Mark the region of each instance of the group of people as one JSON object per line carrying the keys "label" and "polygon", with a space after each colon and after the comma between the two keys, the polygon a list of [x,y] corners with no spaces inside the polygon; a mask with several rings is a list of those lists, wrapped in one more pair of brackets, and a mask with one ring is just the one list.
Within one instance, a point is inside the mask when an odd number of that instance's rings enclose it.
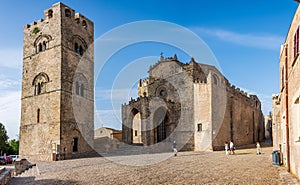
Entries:
{"label": "group of people", "polygon": [[[225,149],[226,155],[233,154],[235,154],[235,147],[233,141],[229,141],[231,142],[229,144],[226,140],[225,145]],[[261,147],[259,142],[256,142],[256,154],[259,155],[261,154]]]}
{"label": "group of people", "polygon": [[226,155],[233,154],[235,154],[235,147],[233,141],[229,141],[231,142],[229,144],[226,140],[225,145],[225,149]]}

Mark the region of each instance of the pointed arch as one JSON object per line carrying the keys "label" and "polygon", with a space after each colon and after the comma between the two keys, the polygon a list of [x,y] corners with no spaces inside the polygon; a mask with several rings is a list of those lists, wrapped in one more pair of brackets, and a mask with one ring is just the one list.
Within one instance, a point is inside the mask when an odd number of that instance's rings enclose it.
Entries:
{"label": "pointed arch", "polygon": [[52,39],[52,37],[51,36],[46,34],[41,34],[43,35],[39,35],[35,40],[33,44],[36,49],[36,53],[38,53],[47,49],[48,49],[49,45],[49,43]]}
{"label": "pointed arch", "polygon": [[46,73],[42,72],[35,76],[35,78],[33,80],[32,85],[34,88],[34,95],[38,95],[43,93],[46,92],[46,85],[49,81],[49,77]]}

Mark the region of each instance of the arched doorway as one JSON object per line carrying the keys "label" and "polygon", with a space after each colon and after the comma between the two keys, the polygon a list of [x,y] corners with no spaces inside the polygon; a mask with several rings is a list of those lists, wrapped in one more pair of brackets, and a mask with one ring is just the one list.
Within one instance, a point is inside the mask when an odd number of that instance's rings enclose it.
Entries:
{"label": "arched doorway", "polygon": [[131,128],[132,134],[132,143],[135,144],[140,144],[144,143],[142,141],[141,122],[141,116],[137,109],[133,109],[132,112],[133,116],[132,125],[132,130]]}
{"label": "arched doorway", "polygon": [[155,132],[155,139],[156,143],[158,143],[166,139],[167,137],[167,125],[168,121],[167,110],[163,107],[161,107],[157,109],[154,114],[154,118],[153,120],[156,127]]}

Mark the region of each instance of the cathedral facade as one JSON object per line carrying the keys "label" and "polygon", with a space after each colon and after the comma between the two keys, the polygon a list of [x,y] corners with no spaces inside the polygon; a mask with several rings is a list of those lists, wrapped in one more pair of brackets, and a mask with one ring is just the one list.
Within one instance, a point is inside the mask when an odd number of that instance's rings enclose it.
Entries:
{"label": "cathedral facade", "polygon": [[138,99],[131,99],[129,103],[122,105],[122,136],[123,142],[132,145],[140,145],[148,147],[153,147],[161,151],[165,150],[170,151],[170,145],[175,141],[180,150],[198,151],[215,150],[219,150],[224,149],[224,142],[228,142],[232,141],[238,146],[253,144],[264,139],[264,124],[260,101],[256,95],[250,95],[230,84],[227,80],[216,67],[209,65],[197,63],[193,58],[186,64],[179,62],[176,56],[169,58],[162,57],[155,65],[150,67],[148,79],[140,80],[138,87]]}

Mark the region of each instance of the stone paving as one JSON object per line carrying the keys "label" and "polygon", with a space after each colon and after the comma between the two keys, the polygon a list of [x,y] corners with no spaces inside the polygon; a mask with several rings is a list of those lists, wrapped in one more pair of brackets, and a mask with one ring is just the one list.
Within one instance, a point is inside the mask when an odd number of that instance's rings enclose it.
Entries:
{"label": "stone paving", "polygon": [[287,173],[284,167],[272,166],[271,156],[272,148],[262,148],[262,155],[255,155],[255,149],[249,149],[237,150],[235,155],[226,156],[224,151],[214,152],[179,152],[175,158],[171,153],[159,154],[146,154],[134,156],[125,156],[105,158],[104,157],[69,160],[53,162],[47,162],[37,163],[37,166],[20,176],[12,179],[9,184],[13,185],[18,184],[112,184],[298,184],[297,180]]}

